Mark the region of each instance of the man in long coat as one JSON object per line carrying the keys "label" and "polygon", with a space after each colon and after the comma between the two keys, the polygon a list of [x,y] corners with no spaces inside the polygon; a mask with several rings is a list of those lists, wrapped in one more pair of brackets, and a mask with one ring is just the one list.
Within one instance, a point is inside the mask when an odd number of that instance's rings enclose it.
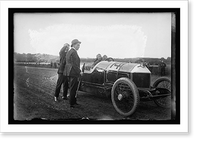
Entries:
{"label": "man in long coat", "polygon": [[81,42],[79,40],[75,39],[74,39],[71,44],[71,48],[68,52],[66,56],[66,63],[65,67],[64,72],[63,74],[68,77],[69,77],[69,94],[70,92],[69,99],[70,107],[72,108],[77,104],[76,99],[76,93],[78,85],[78,79],[80,75],[81,72],[80,67],[80,59],[77,52],[80,47]]}
{"label": "man in long coat", "polygon": [[60,58],[60,62],[59,62],[60,64],[57,72],[58,74],[58,78],[56,88],[55,93],[54,97],[55,95],[55,101],[58,101],[58,99],[61,87],[63,84],[63,99],[67,99],[68,87],[68,80],[67,76],[64,76],[63,73],[66,63],[66,54],[68,51],[70,46],[67,42],[62,48],[59,53]]}

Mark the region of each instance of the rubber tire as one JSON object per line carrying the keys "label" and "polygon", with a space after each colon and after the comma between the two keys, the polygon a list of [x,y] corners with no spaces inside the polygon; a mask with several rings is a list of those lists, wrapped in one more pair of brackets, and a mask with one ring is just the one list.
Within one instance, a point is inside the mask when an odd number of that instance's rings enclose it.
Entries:
{"label": "rubber tire", "polygon": [[[138,89],[137,88],[133,81],[129,80],[131,79],[126,78],[122,77],[124,78],[121,78],[116,81],[115,82],[113,85],[111,92],[111,97],[112,103],[116,111],[120,114],[124,116],[131,116],[135,111],[138,105],[140,100],[139,95]],[[114,97],[114,91],[116,87],[119,83],[124,83],[128,84],[128,85],[132,91],[133,93],[134,103],[132,108],[129,112],[125,113],[118,108],[115,102]]]}
{"label": "rubber tire", "polygon": [[[170,82],[171,85],[171,80],[169,78],[165,77],[161,77],[159,78],[154,82],[153,87],[156,88],[160,82],[165,81]],[[157,106],[164,108],[171,108],[171,104],[166,106],[161,104],[159,101],[159,99],[155,99],[154,101]],[[170,89],[170,91],[171,91],[171,90]]]}

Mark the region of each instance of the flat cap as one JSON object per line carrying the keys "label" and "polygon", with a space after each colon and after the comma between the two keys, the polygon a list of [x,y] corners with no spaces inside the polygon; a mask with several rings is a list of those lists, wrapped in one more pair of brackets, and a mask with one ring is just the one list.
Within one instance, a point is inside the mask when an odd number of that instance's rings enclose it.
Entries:
{"label": "flat cap", "polygon": [[77,43],[81,43],[78,39],[74,39],[73,41],[72,39],[71,45],[73,45]]}

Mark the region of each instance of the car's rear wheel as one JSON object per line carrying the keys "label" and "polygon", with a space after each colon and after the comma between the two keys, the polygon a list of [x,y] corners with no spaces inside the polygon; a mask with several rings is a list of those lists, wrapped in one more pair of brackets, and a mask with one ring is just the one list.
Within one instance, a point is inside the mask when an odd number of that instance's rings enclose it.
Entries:
{"label": "car's rear wheel", "polygon": [[171,81],[170,79],[165,77],[160,77],[162,78],[159,78],[154,82],[153,87],[158,88],[164,88],[168,90],[169,94],[169,96],[165,97],[161,97],[157,99],[154,99],[155,104],[160,107],[167,108],[171,108]]}
{"label": "car's rear wheel", "polygon": [[114,84],[111,91],[111,98],[113,105],[117,112],[124,116],[128,116],[132,115],[135,111],[139,103],[139,95],[138,90],[135,84],[130,79],[126,78],[119,78]]}

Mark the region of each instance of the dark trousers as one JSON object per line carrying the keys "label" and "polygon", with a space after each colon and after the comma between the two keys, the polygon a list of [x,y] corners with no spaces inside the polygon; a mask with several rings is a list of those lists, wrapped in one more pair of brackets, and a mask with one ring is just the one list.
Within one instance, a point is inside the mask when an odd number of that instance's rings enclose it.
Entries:
{"label": "dark trousers", "polygon": [[162,67],[161,70],[161,76],[164,76],[165,74],[165,67]]}
{"label": "dark trousers", "polygon": [[63,85],[63,97],[67,97],[68,89],[68,77],[63,75],[64,74],[58,74],[58,78],[55,92],[55,97],[59,97],[60,90],[62,85]]}
{"label": "dark trousers", "polygon": [[78,84],[78,78],[76,77],[69,77],[69,90],[70,94],[69,99],[70,106],[74,105],[76,102],[76,95]]}

